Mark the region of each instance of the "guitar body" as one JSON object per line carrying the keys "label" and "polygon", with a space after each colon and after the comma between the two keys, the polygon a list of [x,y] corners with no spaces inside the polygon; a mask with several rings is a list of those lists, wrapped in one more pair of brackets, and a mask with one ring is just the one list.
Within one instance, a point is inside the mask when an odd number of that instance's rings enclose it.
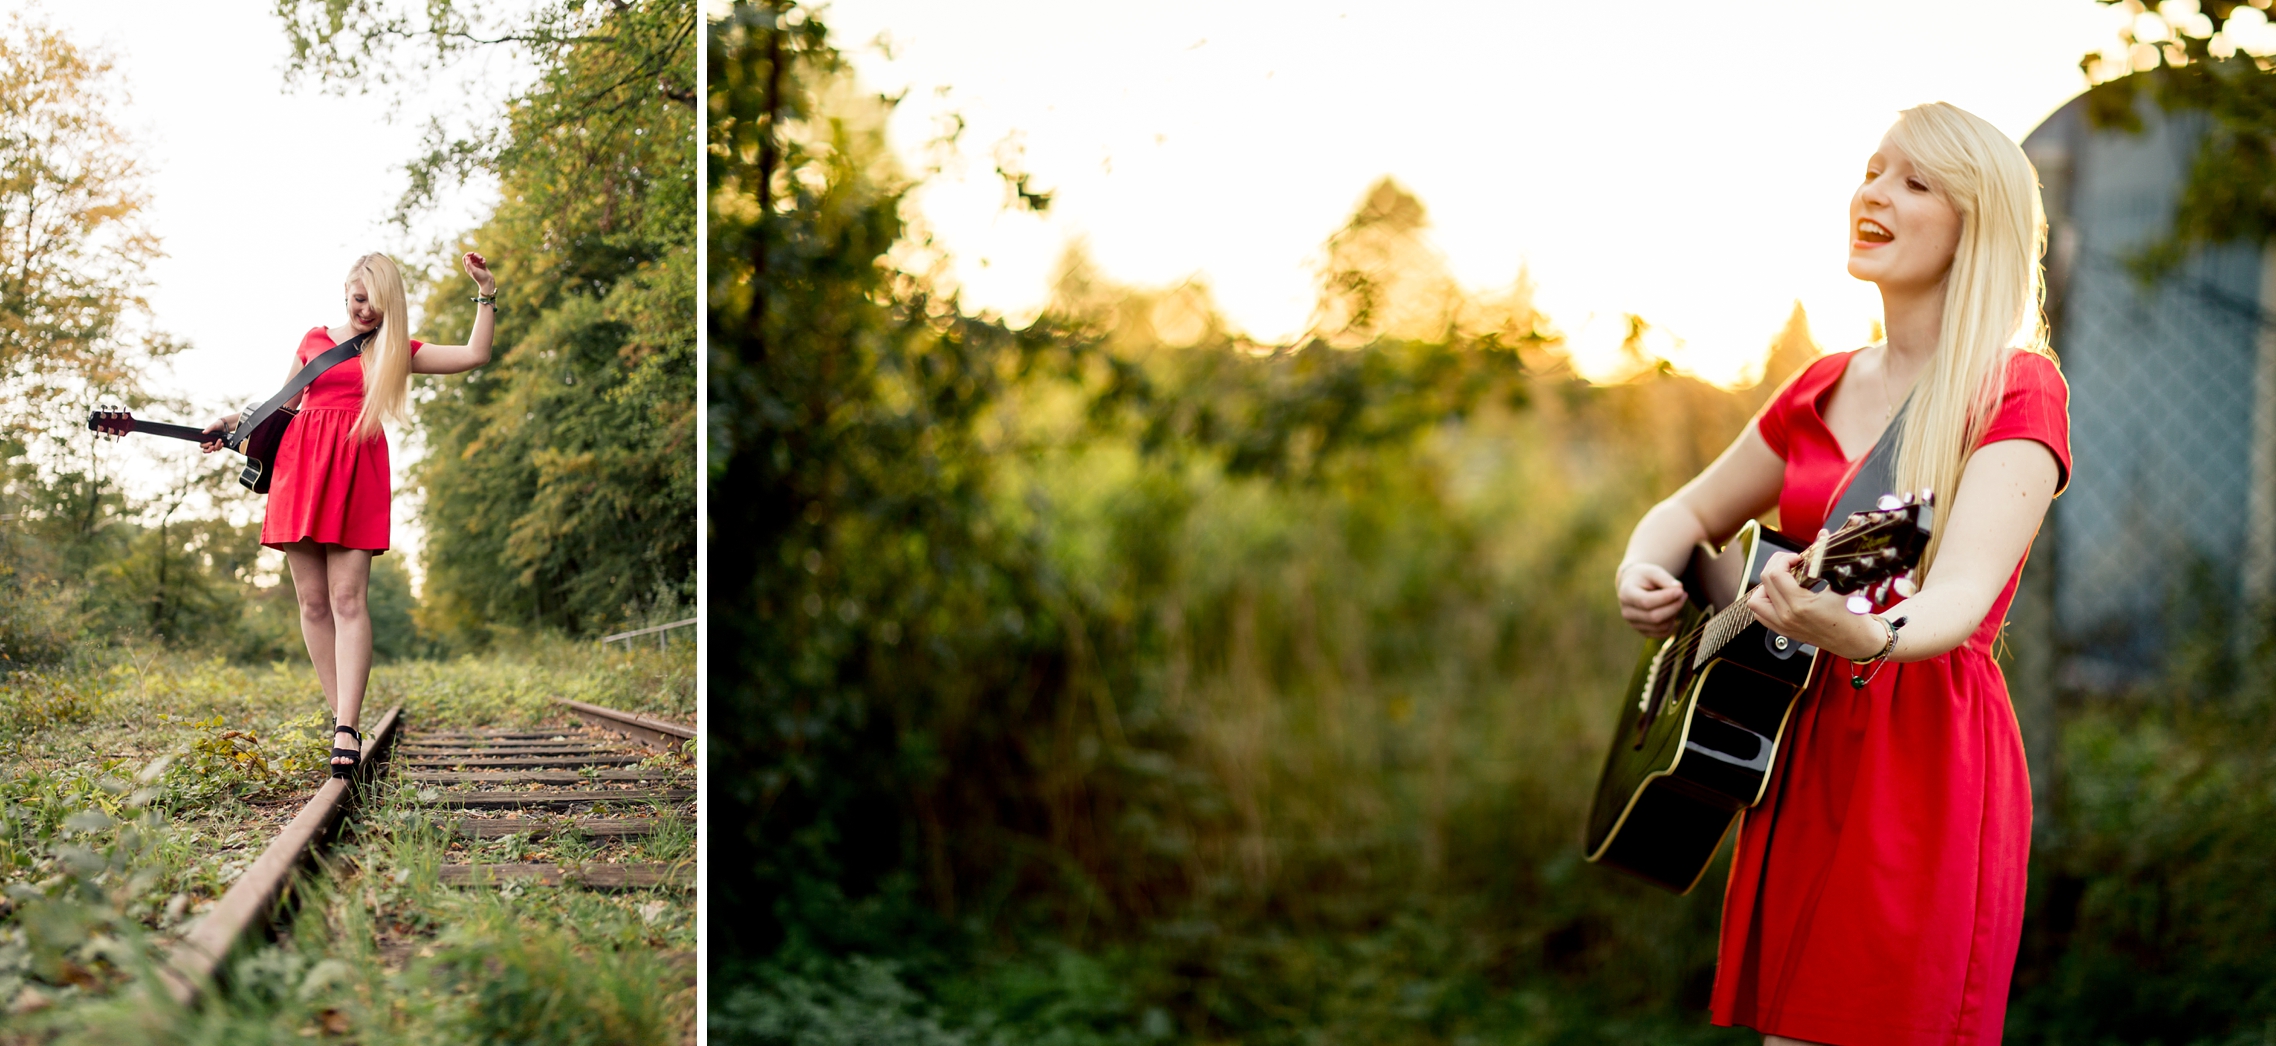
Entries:
{"label": "guitar body", "polygon": [[1680,579],[1687,597],[1673,636],[1648,647],[1620,700],[1620,717],[1584,832],[1586,859],[1627,872],[1680,894],[1691,891],[1736,817],[1763,797],[1791,710],[1817,670],[1820,653],[1756,623],[1744,602],[1774,554],[1798,552],[1785,568],[1805,587],[1847,595],[1850,612],[1862,614],[1894,595],[1909,597],[1915,591],[1910,575],[1925,551],[1933,524],[1933,498],[1886,495],[1871,509],[1850,513],[1840,528],[1804,548],[1751,520],[1720,550],[1697,547]]}
{"label": "guitar body", "polygon": [[241,439],[233,432],[231,445],[248,459],[239,476],[239,484],[258,494],[268,494],[273,476],[274,466],[284,433],[297,414],[293,408],[279,408]]}
{"label": "guitar body", "polygon": [[1647,647],[1624,694],[1619,721],[1585,829],[1584,848],[1588,860],[1624,871],[1680,894],[1690,892],[1739,813],[1762,798],[1789,712],[1815,671],[1818,651],[1749,622],[1701,664],[1696,657],[1709,616],[1746,597],[1772,554],[1801,547],[1752,520],[1720,551],[1700,545],[1681,579],[1688,597],[1674,636]]}

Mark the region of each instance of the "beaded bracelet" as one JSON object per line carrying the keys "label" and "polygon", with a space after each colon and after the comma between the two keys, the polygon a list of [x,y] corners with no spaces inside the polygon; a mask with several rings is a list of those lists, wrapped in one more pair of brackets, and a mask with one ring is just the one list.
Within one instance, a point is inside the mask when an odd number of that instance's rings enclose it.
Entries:
{"label": "beaded bracelet", "polygon": [[[1891,619],[1876,614],[1871,616],[1882,624],[1887,631],[1887,639],[1883,648],[1862,662],[1853,662],[1853,669],[1850,680],[1853,689],[1863,689],[1877,675],[1881,667],[1893,653],[1898,640],[1898,631],[1907,623],[1907,618],[1903,616]],[[1870,675],[1858,672],[1857,667],[1864,665],[1873,665]]]}

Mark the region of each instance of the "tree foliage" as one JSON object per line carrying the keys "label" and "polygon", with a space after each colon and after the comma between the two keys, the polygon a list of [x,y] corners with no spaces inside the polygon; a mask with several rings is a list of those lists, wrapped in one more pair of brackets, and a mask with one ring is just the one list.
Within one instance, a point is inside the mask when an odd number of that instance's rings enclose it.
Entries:
{"label": "tree foliage", "polygon": [[[425,622],[443,634],[477,639],[495,625],[592,631],[693,601],[695,528],[694,7],[690,0],[595,3],[565,0],[505,15],[469,4],[280,0],[278,8],[294,47],[292,74],[342,90],[388,84],[412,71],[430,74],[474,50],[510,49],[536,66],[534,82],[505,105],[505,115],[459,133],[432,124],[429,155],[410,161],[402,215],[430,202],[438,186],[481,170],[500,179],[501,205],[462,245],[491,257],[504,294],[493,364],[465,376],[425,380],[418,415],[428,451],[417,470],[428,534]],[[434,337],[455,337],[472,323],[471,283],[446,266],[433,282],[424,320]]]}
{"label": "tree foliage", "polygon": [[140,403],[142,371],[176,346],[152,330],[143,294],[147,266],[160,255],[159,243],[144,219],[147,197],[134,144],[118,126],[125,95],[107,57],[78,47],[61,33],[17,12],[0,24],[0,658],[14,661],[58,657],[83,627],[99,621],[147,630],[181,631],[184,585],[200,583],[192,572],[129,577],[136,610],[97,607],[91,583],[108,563],[134,545],[141,511],[124,499],[101,451],[79,423],[98,397]]}
{"label": "tree foliage", "polygon": [[2089,92],[2089,117],[2096,125],[2139,130],[2138,104],[2145,96],[2170,110],[2194,110],[2208,115],[2211,124],[2186,179],[2169,235],[2145,248],[2135,262],[2146,277],[2169,271],[2194,246],[2228,242],[2260,243],[2276,237],[2276,27],[2271,27],[2263,4],[2210,0],[2204,3],[2161,4],[2154,13],[2135,0],[2098,0],[2136,16],[2120,30],[2118,46],[2109,54],[2090,54],[2081,62],[2090,79],[2103,80]]}
{"label": "tree foliage", "polygon": [[149,311],[141,295],[147,265],[160,255],[159,242],[142,218],[147,199],[133,150],[114,115],[124,96],[106,57],[77,48],[61,33],[15,13],[0,24],[0,412],[15,438],[23,438],[37,413],[60,397],[130,390],[133,372],[154,352],[169,347],[136,328]]}
{"label": "tree foliage", "polygon": [[[505,51],[541,70],[546,86],[519,99],[566,123],[563,131],[591,130],[590,122],[612,118],[639,120],[644,103],[661,100],[692,108],[695,98],[693,51],[695,16],[692,3],[635,3],[628,0],[556,0],[506,7],[451,2],[409,3],[398,0],[274,0],[292,50],[286,80],[334,91],[362,90],[445,74],[463,57]],[[425,154],[407,163],[408,184],[396,210],[398,222],[433,202],[439,189],[477,174],[492,174],[537,162],[515,155],[525,150],[552,151],[559,140],[520,129],[502,126],[486,103],[457,114],[432,114],[428,120]],[[579,68],[572,77],[562,76],[572,64]]]}

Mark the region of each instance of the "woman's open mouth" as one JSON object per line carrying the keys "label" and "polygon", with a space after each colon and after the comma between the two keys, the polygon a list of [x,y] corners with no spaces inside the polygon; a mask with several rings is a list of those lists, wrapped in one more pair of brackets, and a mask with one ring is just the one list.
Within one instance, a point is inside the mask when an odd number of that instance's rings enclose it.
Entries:
{"label": "woman's open mouth", "polygon": [[1858,220],[1855,231],[1855,239],[1860,242],[1872,244],[1893,242],[1894,236],[1886,227],[1871,219],[1867,218]]}

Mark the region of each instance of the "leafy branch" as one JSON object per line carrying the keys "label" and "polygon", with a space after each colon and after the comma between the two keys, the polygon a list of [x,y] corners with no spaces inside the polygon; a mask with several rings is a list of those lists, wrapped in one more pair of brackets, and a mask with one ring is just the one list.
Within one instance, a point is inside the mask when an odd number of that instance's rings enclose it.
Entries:
{"label": "leafy branch", "polygon": [[2092,127],[2141,131],[2139,106],[2145,97],[2169,111],[2192,110],[2207,114],[2211,123],[2192,164],[2167,235],[2141,249],[2129,262],[2139,277],[2152,280],[2171,272],[2192,249],[2218,243],[2259,243],[2276,235],[2276,28],[2264,10],[2270,2],[2170,0],[2151,10],[2137,0],[2100,0],[2130,15],[2110,48],[2083,57],[2080,69],[2096,84],[2088,94],[2087,116]]}

